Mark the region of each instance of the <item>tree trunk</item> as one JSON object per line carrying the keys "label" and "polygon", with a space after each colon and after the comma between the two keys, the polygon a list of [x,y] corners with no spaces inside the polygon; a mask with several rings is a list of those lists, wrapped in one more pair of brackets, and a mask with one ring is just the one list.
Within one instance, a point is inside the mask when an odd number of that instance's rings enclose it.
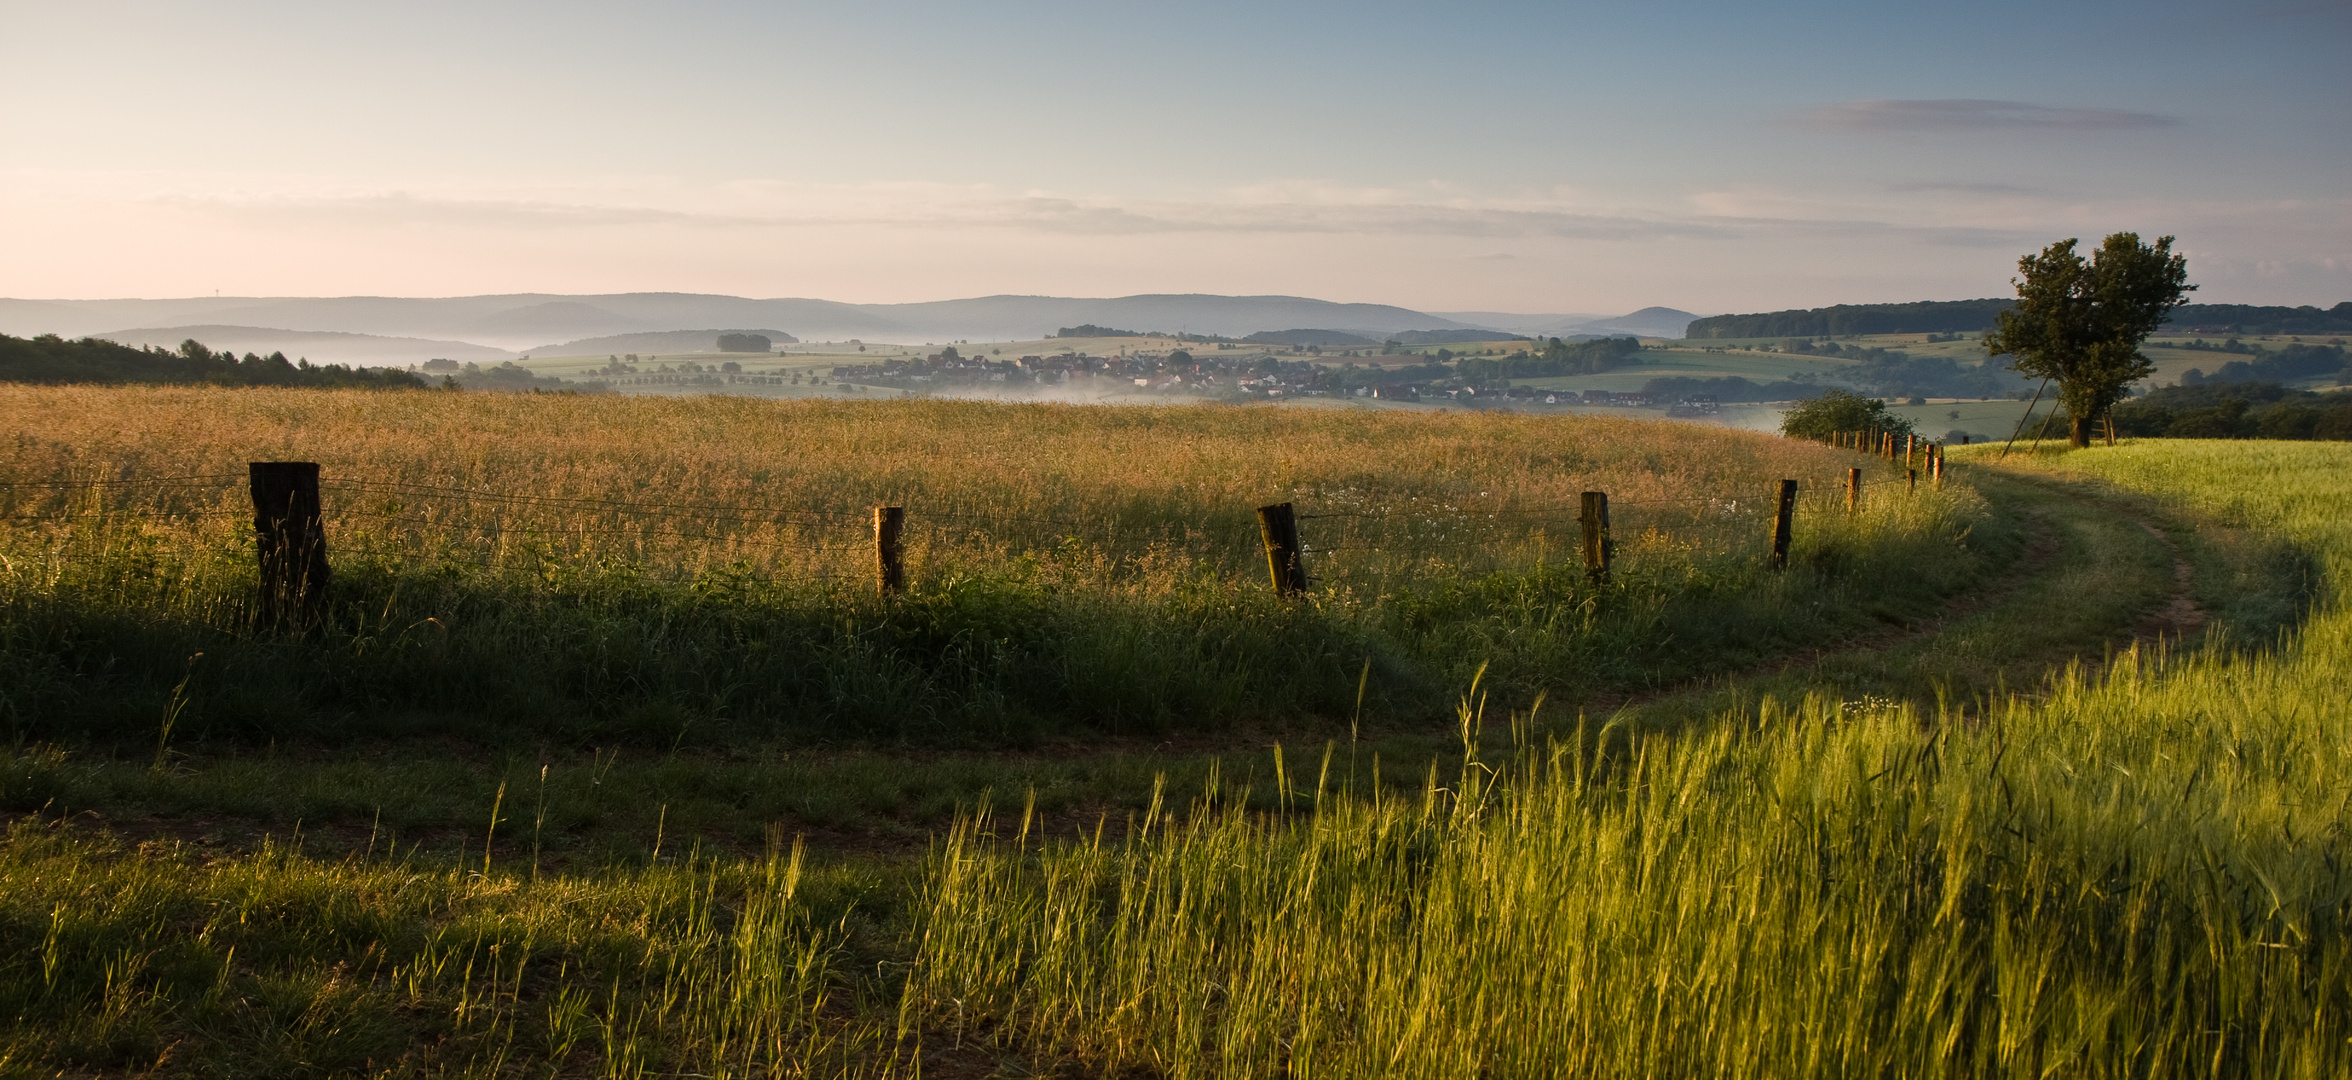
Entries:
{"label": "tree trunk", "polygon": [[2070,416],[2070,443],[2075,448],[2087,448],[2090,444],[2090,438],[2089,419],[2084,416]]}

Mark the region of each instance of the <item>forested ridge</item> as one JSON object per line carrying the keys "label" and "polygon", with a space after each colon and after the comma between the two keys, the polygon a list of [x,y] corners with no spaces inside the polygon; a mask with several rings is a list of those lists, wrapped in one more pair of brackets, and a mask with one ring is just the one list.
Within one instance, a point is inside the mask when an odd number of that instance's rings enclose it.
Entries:
{"label": "forested ridge", "polygon": [[[1992,329],[1997,314],[2013,305],[2012,299],[1990,299],[1849,305],[1749,314],[1728,314],[1695,320],[1684,332],[1688,339],[1723,339],[1884,334],[1978,332]],[[2183,330],[2252,334],[2352,333],[2352,300],[2329,308],[2190,303],[2175,310],[2168,325]]]}
{"label": "forested ridge", "polygon": [[231,351],[216,352],[193,340],[184,341],[177,351],[132,347],[99,338],[65,339],[53,334],[21,339],[0,333],[0,382],[51,384],[206,384],[210,385],[387,388],[422,388],[427,384],[419,375],[396,369],[312,364],[305,359],[289,360],[279,351],[264,357],[250,353],[240,358]]}

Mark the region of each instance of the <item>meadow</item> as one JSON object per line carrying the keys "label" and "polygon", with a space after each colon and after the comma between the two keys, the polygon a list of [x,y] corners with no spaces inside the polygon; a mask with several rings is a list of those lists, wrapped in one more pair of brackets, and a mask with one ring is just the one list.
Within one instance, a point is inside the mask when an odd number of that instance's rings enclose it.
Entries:
{"label": "meadow", "polygon": [[[1204,807],[1124,844],[1023,847],[1008,822],[976,816],[934,858],[917,1000],[982,1024],[1005,1044],[1172,1075],[2333,1076],[2352,1066],[2352,877],[2344,828],[2352,791],[2352,719],[2336,691],[2352,625],[2331,594],[2321,615],[2270,650],[2131,651],[2096,672],[2074,667],[1972,719],[1943,704],[1763,699],[1670,734],[1583,732],[1428,781],[1420,799],[1364,801],[1302,782],[1311,818],[1275,826]],[[2352,563],[2342,449],[2204,444],[2045,456],[2024,467],[2069,481],[2137,490],[2219,523],[2256,524],[2320,551],[2331,583]],[[1466,758],[1475,758],[1481,720],[1473,697],[1460,712]]]}
{"label": "meadow", "polygon": [[[157,499],[92,484],[11,496],[5,643],[12,673],[78,661],[43,698],[12,676],[0,803],[23,815],[0,844],[0,1069],[21,1075],[1396,1076],[2337,1076],[2352,1064],[2352,855],[2344,834],[2352,721],[2335,690],[2352,631],[2334,586],[2352,562],[2343,446],[2172,442],[1986,460],[1963,453],[1945,491],[1904,492],[1878,464],[1809,444],[1600,417],[730,401],[7,389],[20,430],[6,478],[34,484],[222,472],[186,462],[309,456],[335,476],[542,500],[482,503],[329,487],[339,586],[365,597],[311,641],[259,641],[243,630],[236,482]],[[743,679],[844,662],[811,648],[768,670],[731,657],[771,649],[781,610],[889,627],[1069,620],[1035,648],[1095,684],[1205,668],[1075,651],[1110,632],[1242,636],[1282,678],[1238,668],[1244,710],[1158,719],[1190,751],[1146,753],[1090,707],[929,745],[921,725],[748,723],[751,698],[669,698],[694,724],[641,730],[611,722],[628,697],[512,668],[465,683],[471,702],[333,696],[296,681],[273,728],[235,688],[269,663],[432,683],[499,656],[559,665],[570,648],[659,630],[634,672]],[[967,517],[922,536],[907,598],[874,599],[854,541],[827,547],[831,518],[747,518],[743,506],[855,513],[880,500]],[[1249,511],[1272,491],[1324,517],[1326,578],[1303,604],[1268,598]],[[1732,496],[1785,474],[1819,493],[1850,464],[1872,469],[1863,513],[1809,500],[1789,574],[1754,571],[1762,530]],[[1550,512],[1589,487],[1623,494],[1617,579],[1593,588]],[[787,826],[786,803],[895,790],[905,838]],[[411,617],[498,627],[490,642],[429,654],[371,628]],[[2215,627],[2187,643],[2133,627],[2186,595]],[[698,526],[612,507],[616,489],[703,508]],[[211,684],[177,652],[198,644],[244,658]],[[574,695],[527,722],[498,717],[544,693]],[[1345,642],[1299,664],[1297,641]]]}
{"label": "meadow", "polygon": [[[1294,717],[1429,715],[1475,668],[1519,699],[1640,690],[1855,632],[1960,588],[2016,541],[1967,491],[1897,493],[1873,481],[1867,513],[1839,510],[1842,458],[1811,445],[1633,421],[1228,408],[1111,409],[955,402],[784,403],[738,398],[315,394],[4,388],[0,409],[21,420],[6,452],[0,715],[16,737],[149,741],[166,711],[181,742],[447,733],[471,739],[662,747],[776,737],[990,744],[1076,730],[1145,735]],[[320,461],[336,581],[321,632],[291,638],[252,633],[253,546],[243,461]],[[1299,508],[1317,587],[1300,603],[1268,591],[1254,508],[1278,501]],[[871,507],[906,506],[909,592],[886,602],[873,589]],[[1605,585],[1588,581],[1578,550],[1579,492],[1610,492],[1618,571]],[[1781,477],[1799,478],[1807,495],[1792,573],[1765,570],[1771,498]]]}

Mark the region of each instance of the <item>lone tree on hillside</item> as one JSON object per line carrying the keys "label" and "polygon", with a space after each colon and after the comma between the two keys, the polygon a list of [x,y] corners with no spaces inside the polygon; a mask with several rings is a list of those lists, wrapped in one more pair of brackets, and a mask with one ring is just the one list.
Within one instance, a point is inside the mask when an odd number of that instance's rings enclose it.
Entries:
{"label": "lone tree on hillside", "polygon": [[1997,328],[1983,340],[1989,354],[2013,356],[2012,370],[2059,383],[2059,401],[2070,417],[2072,446],[2088,447],[2092,421],[2107,418],[2130,384],[2153,374],[2154,363],[2139,352],[2139,346],[2197,286],[2188,284],[2184,257],[2169,252],[2174,237],[2162,237],[2151,247],[2129,232],[2110,235],[2087,261],[2075,253],[2076,238],[2065,239],[2019,261],[2023,279],[2014,281],[2019,297],[2014,309],[1997,314]]}
{"label": "lone tree on hillside", "polygon": [[1820,396],[1801,402],[1784,415],[1781,430],[1785,436],[1823,440],[1839,433],[1856,432],[1887,432],[1902,436],[1915,434],[1911,420],[1889,411],[1884,402],[1833,387],[1824,391]]}

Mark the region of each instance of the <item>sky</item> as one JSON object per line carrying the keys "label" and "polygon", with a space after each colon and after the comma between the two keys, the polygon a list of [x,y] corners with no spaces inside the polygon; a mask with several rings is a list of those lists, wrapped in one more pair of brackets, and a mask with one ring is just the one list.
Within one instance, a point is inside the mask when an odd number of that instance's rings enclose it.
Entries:
{"label": "sky", "polygon": [[43,298],[671,291],[892,303],[994,294],[1279,293],[1443,311],[1620,313],[1655,304],[1706,313],[2008,294],[2018,256],[2065,237],[2177,235],[2203,302],[2332,305],[2352,295],[2352,1],[1918,2],[1195,2],[519,3],[153,2],[0,0],[0,296]]}

